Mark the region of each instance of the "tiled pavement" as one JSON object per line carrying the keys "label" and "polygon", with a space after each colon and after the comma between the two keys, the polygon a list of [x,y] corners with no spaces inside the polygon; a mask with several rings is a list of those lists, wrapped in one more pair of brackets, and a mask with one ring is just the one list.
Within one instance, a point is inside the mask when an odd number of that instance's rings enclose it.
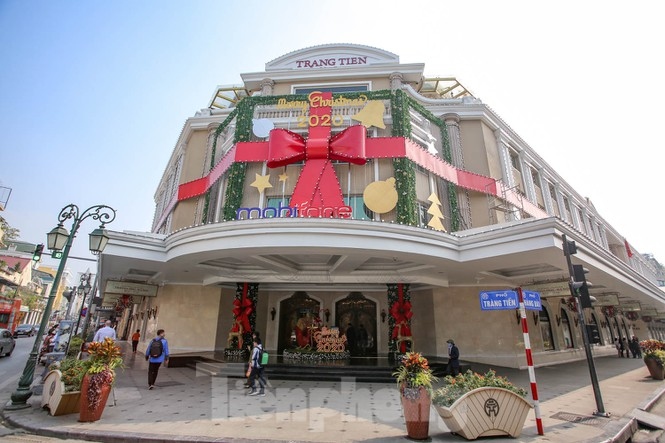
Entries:
{"label": "tiled pavement", "polygon": [[[356,441],[403,442],[406,434],[397,388],[393,383],[316,382],[272,381],[265,397],[249,397],[241,379],[210,377],[187,368],[161,368],[155,390],[147,390],[147,364],[143,358],[130,356],[125,359],[127,368],[119,371],[114,400],[111,396],[101,419],[93,423],[78,423],[78,414],[53,417],[39,407],[41,396],[33,395],[30,409],[3,412],[4,419],[11,424],[41,435],[97,441],[115,442],[140,440],[163,441],[242,442],[246,441],[321,442],[352,442]],[[537,434],[535,411],[530,413],[521,436],[517,438],[489,438],[493,442],[585,442],[624,441],[635,429],[634,415],[646,419],[662,419],[665,401],[659,402],[665,383],[651,379],[641,359],[603,358],[594,359],[604,409],[611,414],[609,418],[593,416],[596,404],[586,361],[535,369],[544,435]],[[430,419],[430,441],[465,441],[462,437],[451,434],[432,407]],[[528,371],[497,367],[497,373],[526,388],[529,384]],[[474,364],[474,370],[481,372],[487,368]],[[661,416],[654,418],[648,410]]]}

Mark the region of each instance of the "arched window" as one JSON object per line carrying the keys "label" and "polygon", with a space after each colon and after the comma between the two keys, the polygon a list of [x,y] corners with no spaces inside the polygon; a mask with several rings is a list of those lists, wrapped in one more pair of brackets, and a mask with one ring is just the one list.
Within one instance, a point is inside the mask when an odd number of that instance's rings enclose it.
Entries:
{"label": "arched window", "polygon": [[615,343],[615,335],[610,322],[610,321],[606,314],[604,317],[605,319],[605,328],[604,328],[608,337],[610,337],[611,343]]}
{"label": "arched window", "polygon": [[549,315],[544,305],[542,309],[539,313],[539,322],[542,339],[543,347],[544,350],[555,350],[553,336],[550,319]]}
{"label": "arched window", "polygon": [[563,334],[564,342],[566,348],[573,348],[574,346],[573,340],[573,336],[568,315],[565,309],[561,308],[561,325]]}

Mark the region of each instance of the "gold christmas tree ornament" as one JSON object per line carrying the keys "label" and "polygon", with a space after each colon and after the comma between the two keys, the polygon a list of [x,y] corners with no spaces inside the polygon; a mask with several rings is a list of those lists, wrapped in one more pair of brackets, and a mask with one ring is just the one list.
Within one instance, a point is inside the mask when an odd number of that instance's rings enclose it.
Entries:
{"label": "gold christmas tree ornament", "polygon": [[384,123],[383,118],[385,111],[385,107],[382,101],[372,100],[374,101],[369,101],[361,111],[350,117],[354,120],[358,121],[367,128],[374,126],[378,128],[385,129],[386,127]]}

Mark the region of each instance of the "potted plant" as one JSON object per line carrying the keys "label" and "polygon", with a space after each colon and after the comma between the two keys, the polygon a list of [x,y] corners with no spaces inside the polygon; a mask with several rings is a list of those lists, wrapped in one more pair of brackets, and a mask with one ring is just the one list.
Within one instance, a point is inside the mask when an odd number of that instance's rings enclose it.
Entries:
{"label": "potted plant", "polygon": [[82,379],[87,371],[89,366],[88,362],[69,357],[55,363],[50,368],[51,370],[45,379],[41,405],[44,408],[48,408],[51,415],[56,416],[79,412],[80,408],[80,399]]}
{"label": "potted plant", "polygon": [[116,345],[113,340],[107,337],[103,342],[94,342],[89,344],[88,349],[89,356],[88,360],[89,368],[83,379],[81,392],[80,416],[79,421],[84,422],[96,421],[99,420],[103,411],[115,378],[115,369],[123,365],[120,347]]}
{"label": "potted plant", "polygon": [[661,380],[665,379],[665,342],[653,339],[644,340],[639,343],[643,351],[643,359],[647,367],[652,378],[657,380]]}
{"label": "potted plant", "polygon": [[445,377],[443,386],[433,392],[433,401],[435,408],[450,431],[471,440],[481,437],[502,435],[519,436],[523,427],[528,413],[532,406],[525,398],[527,391],[514,385],[505,378],[497,376],[493,369],[482,375],[469,370],[465,373],[460,374],[455,377],[449,376]]}
{"label": "potted plant", "polygon": [[426,440],[429,435],[429,419],[431,403],[432,385],[437,379],[433,374],[427,359],[417,352],[407,352],[402,358],[399,366],[393,374],[398,384],[406,425],[408,437],[415,440]]}

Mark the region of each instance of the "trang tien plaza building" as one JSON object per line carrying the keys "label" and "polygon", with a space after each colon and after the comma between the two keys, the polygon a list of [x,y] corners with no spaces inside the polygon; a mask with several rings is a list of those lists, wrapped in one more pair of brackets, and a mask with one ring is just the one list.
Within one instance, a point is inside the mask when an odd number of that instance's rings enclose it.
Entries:
{"label": "trang tien plaza building", "polygon": [[158,328],[167,330],[171,355],[238,359],[258,330],[271,357],[286,362],[304,359],[333,359],[343,366],[357,360],[388,360],[410,349],[431,357],[447,358],[447,339],[454,338],[465,361],[517,368],[527,367],[520,314],[513,302],[497,302],[501,293],[519,289],[539,296],[526,315],[534,363],[539,366],[586,358],[575,298],[571,297],[569,269],[563,247],[565,238],[576,243],[577,251],[569,258],[585,269],[594,305],[583,309],[584,323],[597,327],[598,341],[591,346],[595,356],[615,354],[615,338],[665,338],[665,298],[659,284],[663,269],[653,257],[636,251],[591,203],[593,196],[580,196],[508,123],[455,79],[427,76],[424,63],[401,63],[398,55],[381,49],[353,44],[332,44],[300,49],[267,62],[264,71],[240,74],[240,85],[215,87],[211,101],[185,121],[170,158],[155,192],[155,214],[151,232],[109,232],[110,240],[99,261],[102,318],[115,318],[121,338],[141,329],[143,350]]}

